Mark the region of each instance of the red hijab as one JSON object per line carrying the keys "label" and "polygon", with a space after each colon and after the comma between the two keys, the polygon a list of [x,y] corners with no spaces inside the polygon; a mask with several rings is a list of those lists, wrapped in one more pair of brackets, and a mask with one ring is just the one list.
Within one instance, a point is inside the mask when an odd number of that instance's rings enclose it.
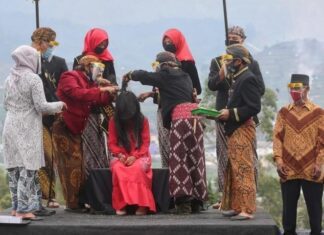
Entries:
{"label": "red hijab", "polygon": [[176,52],[175,54],[178,60],[181,61],[194,61],[194,59],[191,53],[185,38],[184,35],[177,29],[173,28],[166,31],[163,36],[163,41],[165,37],[166,37],[170,38],[176,48]]}
{"label": "red hijab", "polygon": [[93,55],[103,61],[113,61],[113,58],[107,48],[100,54],[96,54],[94,51],[97,46],[102,42],[105,40],[109,40],[107,32],[105,30],[98,28],[94,28],[90,30],[89,30],[86,35],[84,41],[84,45],[83,54],[88,55]]}

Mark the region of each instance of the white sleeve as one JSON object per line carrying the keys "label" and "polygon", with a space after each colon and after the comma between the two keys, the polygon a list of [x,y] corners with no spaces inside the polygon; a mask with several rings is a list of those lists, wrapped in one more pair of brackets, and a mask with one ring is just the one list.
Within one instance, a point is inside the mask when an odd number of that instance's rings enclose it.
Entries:
{"label": "white sleeve", "polygon": [[31,87],[32,97],[35,108],[39,113],[46,114],[53,114],[57,113],[61,111],[63,106],[63,102],[60,101],[56,102],[47,102],[45,96],[42,80],[37,76],[34,80],[33,78],[33,83]]}

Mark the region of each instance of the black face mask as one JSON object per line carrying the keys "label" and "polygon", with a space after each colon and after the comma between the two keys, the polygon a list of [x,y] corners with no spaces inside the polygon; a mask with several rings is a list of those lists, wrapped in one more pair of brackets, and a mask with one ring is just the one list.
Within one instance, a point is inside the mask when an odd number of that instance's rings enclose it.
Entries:
{"label": "black face mask", "polygon": [[166,51],[173,53],[177,52],[176,51],[176,46],[174,44],[170,43],[163,43],[163,47],[165,50]]}
{"label": "black face mask", "polygon": [[106,48],[98,47],[97,46],[94,50],[94,51],[96,54],[100,54],[103,53]]}
{"label": "black face mask", "polygon": [[229,40],[229,45],[237,44],[241,44],[239,43],[241,42],[233,40]]}
{"label": "black face mask", "polygon": [[234,59],[230,64],[227,65],[227,69],[228,73],[233,74],[235,74],[239,71],[240,65],[234,65],[235,61]]}

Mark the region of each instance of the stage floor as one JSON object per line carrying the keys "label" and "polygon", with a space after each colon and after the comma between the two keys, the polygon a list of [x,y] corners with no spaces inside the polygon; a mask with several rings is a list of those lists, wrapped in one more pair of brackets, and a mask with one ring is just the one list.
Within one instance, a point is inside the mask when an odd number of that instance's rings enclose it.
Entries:
{"label": "stage floor", "polygon": [[[43,217],[44,221],[33,221],[27,225],[0,225],[0,235],[20,234],[27,235],[31,234],[36,235],[46,235],[59,234],[63,235],[78,234],[107,234],[105,235],[126,234],[172,235],[199,234],[220,234],[224,235],[229,234],[240,235],[238,234],[254,235],[271,235],[279,234],[279,230],[272,218],[259,208],[254,219],[247,221],[233,221],[223,217],[219,211],[210,209],[199,214],[185,215],[160,214],[141,216],[135,216],[97,215],[69,213],[60,208],[56,210],[58,214],[48,217]],[[7,214],[8,216],[9,212],[2,212],[2,215]]]}

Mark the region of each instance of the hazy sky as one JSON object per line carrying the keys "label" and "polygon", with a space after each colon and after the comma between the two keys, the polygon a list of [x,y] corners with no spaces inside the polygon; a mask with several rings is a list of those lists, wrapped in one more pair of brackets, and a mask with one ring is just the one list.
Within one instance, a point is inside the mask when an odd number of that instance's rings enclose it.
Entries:
{"label": "hazy sky", "polygon": [[[64,56],[69,62],[82,50],[83,38],[87,30],[94,27],[101,27],[107,30],[111,35],[111,42],[110,49],[117,59],[134,54],[132,60],[136,60],[135,56],[144,55],[154,57],[143,50],[150,50],[153,54],[162,49],[160,41],[165,27],[182,27],[194,55],[201,54],[198,63],[206,63],[210,58],[218,53],[216,46],[223,48],[224,36],[222,0],[78,0],[40,0],[40,14],[41,26],[49,26],[58,32],[58,39],[61,43],[57,51],[58,54]],[[227,0],[229,25],[240,25],[248,29],[247,45],[253,44],[249,47],[262,49],[273,44],[296,39],[314,38],[323,42],[324,30],[321,25],[324,20],[324,0]],[[10,60],[10,53],[17,45],[29,43],[29,38],[35,27],[35,7],[32,0],[0,0],[2,4],[0,10],[0,37],[2,41],[0,45],[0,58]],[[158,25],[158,30],[153,31],[155,35],[143,35],[146,29],[154,27]],[[190,23],[198,19],[201,25],[190,28]],[[160,25],[164,21],[168,21],[168,25]],[[145,41],[146,45],[141,45],[141,41]],[[135,40],[129,44],[129,39]],[[197,34],[201,39],[197,40]],[[133,30],[135,32],[124,32]],[[214,54],[207,52],[211,50]],[[145,40],[140,38],[144,36]]]}
{"label": "hazy sky", "polygon": [[[145,23],[159,20],[176,18],[187,19],[203,19],[207,18],[218,19],[222,19],[223,15],[222,8],[222,0],[40,0],[41,19],[56,19],[82,25],[96,26],[107,26],[117,24],[132,24]],[[304,37],[311,35],[315,38],[323,38],[324,33],[320,23],[324,21],[324,0],[227,0],[229,22],[236,24],[240,22],[244,22],[244,24],[252,24],[263,33],[265,28],[270,24],[280,22],[278,28],[286,27],[286,33],[285,37],[289,38]],[[6,2],[6,7],[2,6],[0,9],[0,15],[3,11],[18,12],[30,15],[34,14],[34,8],[31,0],[1,0],[2,3]],[[10,22],[6,25],[10,28]]]}

